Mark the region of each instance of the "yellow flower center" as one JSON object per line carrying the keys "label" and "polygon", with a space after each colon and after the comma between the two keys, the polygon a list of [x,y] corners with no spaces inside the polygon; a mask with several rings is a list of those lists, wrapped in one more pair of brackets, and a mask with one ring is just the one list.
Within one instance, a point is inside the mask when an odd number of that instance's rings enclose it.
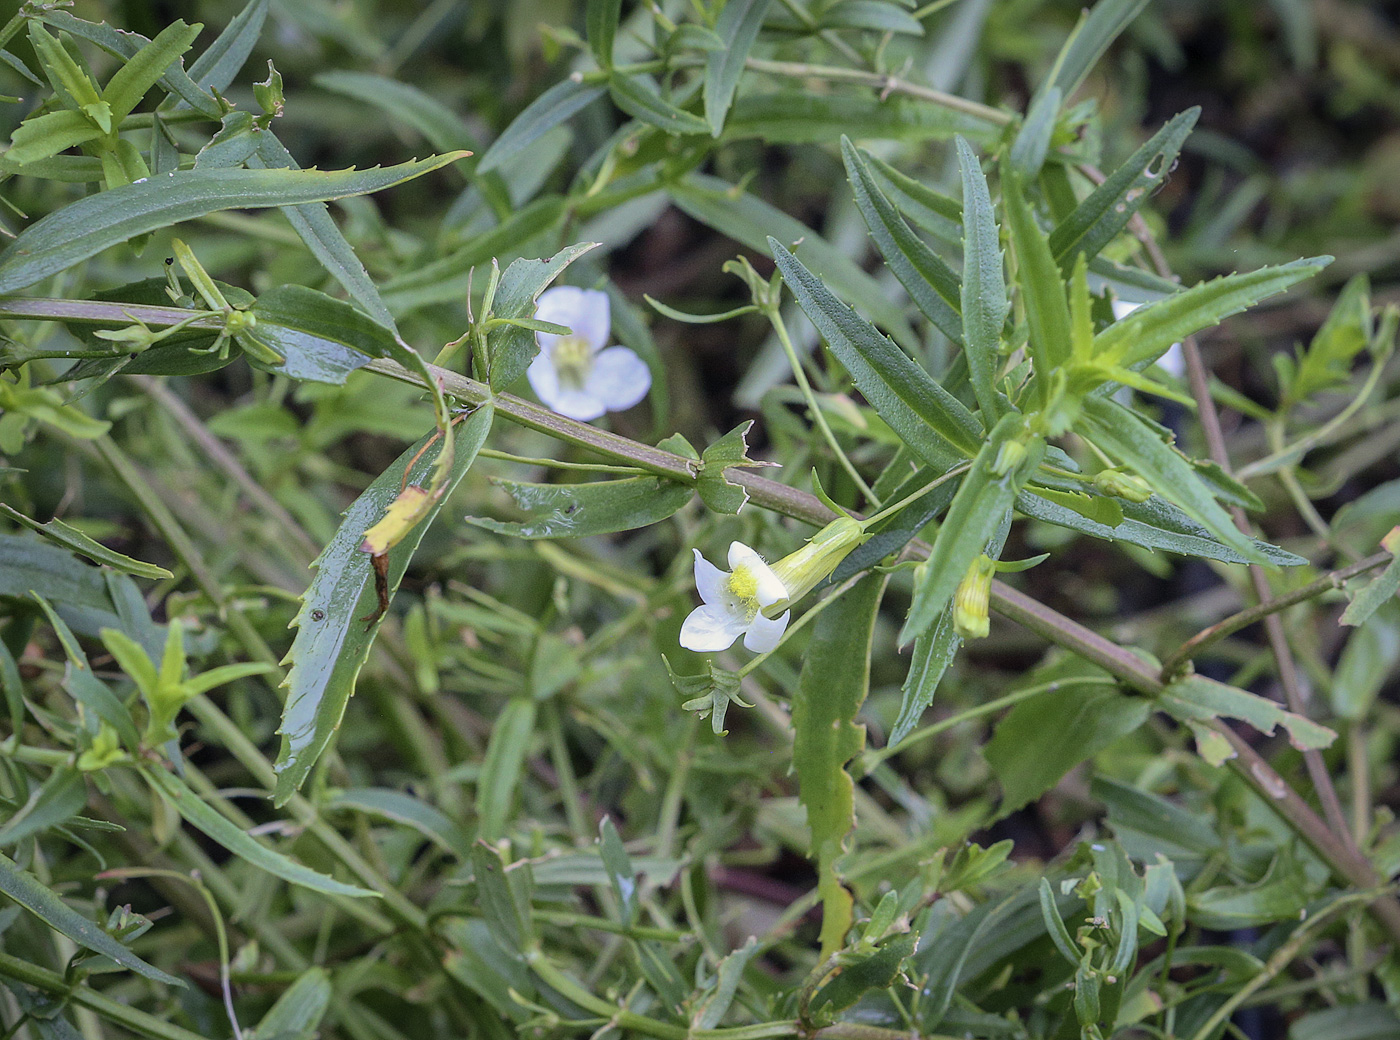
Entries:
{"label": "yellow flower center", "polygon": [[750,568],[743,566],[738,566],[728,578],[728,590],[744,607],[751,614],[756,613],[758,608],[757,597],[759,582],[757,577]]}
{"label": "yellow flower center", "polygon": [[566,389],[578,391],[583,389],[593,364],[593,352],[588,342],[579,336],[561,337],[555,344],[552,355],[560,386]]}

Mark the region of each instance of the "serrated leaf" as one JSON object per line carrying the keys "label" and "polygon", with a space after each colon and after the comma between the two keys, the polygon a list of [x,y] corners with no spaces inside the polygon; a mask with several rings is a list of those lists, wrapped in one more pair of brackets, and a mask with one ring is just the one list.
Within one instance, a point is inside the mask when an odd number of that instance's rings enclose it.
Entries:
{"label": "serrated leaf", "polygon": [[67,108],[27,118],[12,134],[10,146],[4,154],[5,168],[19,174],[30,174],[30,164],[37,163],[56,157],[65,150],[103,136],[103,131],[82,113]]}
{"label": "serrated leaf", "polygon": [[1050,248],[1063,272],[1068,275],[1077,256],[1083,255],[1091,260],[1122,231],[1143,203],[1166,181],[1183,143],[1199,118],[1200,108],[1189,109],[1170,120],[1056,226],[1049,236]]}
{"label": "serrated leaf", "polygon": [[[552,257],[541,259],[516,259],[502,273],[493,302],[491,318],[530,318],[534,313],[538,297],[568,266],[584,254],[597,247],[598,243],[581,243],[562,249]],[[487,334],[488,352],[490,359],[489,383],[497,391],[508,387],[524,374],[539,350],[534,332],[519,326],[508,325],[491,328]]]}
{"label": "serrated leaf", "polygon": [[743,486],[730,480],[726,472],[732,467],[748,468],[774,465],[767,462],[756,461],[749,458],[746,438],[754,420],[747,420],[704,449],[694,489],[710,509],[720,513],[737,514],[748,499],[748,492]]}
{"label": "serrated leaf", "polygon": [[901,692],[901,702],[899,712],[887,742],[889,747],[897,744],[912,732],[933,700],[941,680],[963,643],[953,623],[951,610],[945,609],[936,622],[927,628],[916,637],[908,671]]}
{"label": "serrated leaf", "polygon": [[37,522],[4,503],[0,503],[0,512],[57,544],[76,551],[98,563],[104,564],[122,572],[152,579],[167,578],[172,576],[171,572],[161,567],[134,559],[102,545],[75,528],[56,518],[44,523]]}
{"label": "serrated leaf", "polygon": [[[969,371],[969,380],[982,412],[982,425],[989,429],[1006,409],[993,383],[1001,360],[1000,347],[1001,331],[1010,306],[1005,279],[998,227],[986,180],[977,157],[966,140],[958,137],[957,152],[963,187],[964,245],[961,309],[964,327],[963,344]],[[1037,372],[1048,372],[1042,361],[1036,364]]]}
{"label": "serrated leaf", "polygon": [[318,201],[377,191],[435,170],[461,157],[459,152],[384,168],[356,171],[215,169],[182,171],[81,198],[41,219],[22,232],[0,256],[0,294],[11,293],[57,273],[112,246],[156,229],[225,209],[266,207]]}
{"label": "serrated leaf", "polygon": [[1089,396],[1084,402],[1084,411],[1076,429],[1149,483],[1156,492],[1182,508],[1187,514],[1207,528],[1211,535],[1253,563],[1271,562],[1235,525],[1185,457],[1144,422],[1138,414],[1110,399]]}
{"label": "serrated leaf", "polygon": [[156,968],[132,953],[94,923],[68,906],[61,898],[0,852],[0,891],[78,945],[110,958],[122,966],[149,979],[178,987],[185,985],[181,980]]}
{"label": "serrated leaf", "polygon": [[1094,354],[1106,364],[1131,368],[1141,362],[1155,360],[1172,345],[1313,275],[1332,262],[1332,257],[1323,256],[1298,260],[1287,264],[1224,276],[1195,286],[1139,308],[1126,317],[1113,323],[1094,338]]}
{"label": "serrated leaf", "polygon": [[269,0],[250,0],[190,66],[189,76],[201,89],[224,92],[242,68],[260,36],[268,10]]}
{"label": "serrated leaf", "polygon": [[[1017,414],[1007,414],[996,425],[965,475],[930,550],[927,566],[916,586],[913,601],[898,640],[903,646],[924,631],[942,614],[969,567],[993,537],[1029,476],[1035,471],[1044,452],[1044,440],[1032,434],[1024,442],[1024,420]],[[1001,475],[993,471],[1004,446],[1014,441],[1024,444],[1024,455]]]}
{"label": "serrated leaf", "polygon": [[520,508],[532,514],[532,519],[524,522],[504,522],[482,517],[466,516],[467,523],[498,533],[526,539],[581,537],[634,529],[656,523],[672,515],[690,500],[693,490],[685,485],[655,477],[636,477],[579,484],[537,484],[493,478],[493,483],[506,489]]}
{"label": "serrated leaf", "polygon": [[962,289],[960,277],[913,232],[876,183],[859,151],[843,135],[841,142],[843,160],[858,208],[870,234],[890,269],[897,277],[921,312],[954,343],[963,344]]}
{"label": "serrated leaf", "polygon": [[712,134],[718,137],[723,129],[739,78],[768,11],[771,0],[727,0],[716,23],[716,32],[723,46],[707,54],[703,96],[705,115]]}
{"label": "serrated leaf", "polygon": [[[374,619],[367,631],[364,618],[376,605],[371,558],[359,549],[366,529],[377,520],[406,483],[421,484],[436,461],[440,439],[425,438],[407,450],[377,478],[346,511],[342,523],[317,560],[315,577],[292,624],[299,630],[284,662],[291,666],[284,684],[288,691],[279,732],[283,736],[277,762],[276,804],[280,806],[297,790],[335,733],[383,616]],[[487,403],[472,414],[456,435],[453,466],[442,496],[423,519],[389,552],[388,589],[391,596],[438,510],[467,471],[487,436],[494,408]]]}
{"label": "serrated leaf", "polygon": [[565,79],[540,95],[515,118],[483,155],[477,167],[478,175],[500,167],[551,129],[566,121],[579,111],[606,93],[605,88]]}
{"label": "serrated leaf", "polygon": [[672,104],[662,96],[654,81],[648,76],[614,71],[609,80],[609,89],[614,101],[620,109],[632,117],[669,133],[679,135],[710,134],[710,126],[705,120]]}
{"label": "serrated leaf", "polygon": [[452,109],[414,85],[390,77],[346,70],[334,70],[316,74],[313,81],[317,86],[379,109],[397,125],[409,127],[421,135],[433,149],[444,152],[461,149],[469,150],[477,147],[473,134]]}
{"label": "serrated leaf", "polygon": [[842,883],[834,864],[854,823],[853,783],[844,766],[864,747],[865,727],[854,721],[868,693],[871,646],[875,619],[885,586],[886,576],[873,574],[860,580],[819,615],[792,701],[793,767],[798,779],[799,799],[806,810],[823,911],[820,941],[824,958],[839,949],[852,922],[853,899]]}
{"label": "serrated leaf", "polygon": [[199,24],[189,25],[182,20],[177,20],[164,28],[154,39],[140,47],[111,78],[102,92],[102,101],[109,106],[113,125],[119,124],[144,98],[147,93],[187,51],[203,27]]}
{"label": "serrated leaf", "polygon": [[787,286],[842,365],[851,373],[857,387],[890,427],[923,459],[944,471],[979,448],[981,431],[976,418],[893,343],[834,297],[817,277],[775,239],[768,241]]}
{"label": "serrated leaf", "polygon": [[1189,675],[1170,684],[1155,698],[1159,707],[1180,720],[1207,720],[1220,717],[1227,717],[1245,721],[1265,735],[1272,735],[1276,726],[1282,725],[1288,733],[1290,742],[1299,749],[1329,747],[1336,737],[1334,731],[1299,715],[1287,711],[1274,702],[1220,682],[1198,675]]}
{"label": "serrated leaf", "polygon": [[[952,500],[960,484],[960,476],[953,476],[913,501],[896,513],[868,527],[869,539],[850,552],[833,573],[831,582],[837,584],[899,551],[929,523],[944,511]],[[929,467],[921,467],[911,477],[889,494],[880,493],[884,501],[898,501],[930,483],[938,474]]]}
{"label": "serrated leaf", "polygon": [[1007,168],[1002,179],[1004,205],[1017,267],[1028,327],[1029,349],[1038,384],[1043,395],[1048,388],[1053,373],[1067,363],[1071,354],[1071,326],[1066,287],[1053,258],[1044,233],[1036,222],[1022,192],[1019,178]]}

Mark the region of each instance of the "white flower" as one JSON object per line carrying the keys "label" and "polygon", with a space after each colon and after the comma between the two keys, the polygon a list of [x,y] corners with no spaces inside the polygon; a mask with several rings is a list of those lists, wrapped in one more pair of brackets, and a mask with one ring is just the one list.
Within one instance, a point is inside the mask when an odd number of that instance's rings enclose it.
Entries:
{"label": "white flower", "polygon": [[679,641],[682,646],[693,651],[708,652],[726,650],[742,633],[745,648],[756,653],[766,653],[776,646],[787,627],[790,610],[775,619],[765,618],[764,609],[790,598],[782,581],[753,549],[735,540],[727,553],[731,572],[722,571],[707,561],[698,550],[694,550],[696,583],[703,605],[692,611],[683,624]]}
{"label": "white flower", "polygon": [[534,318],[571,328],[573,334],[564,336],[537,331],[536,338],[540,351],[527,370],[528,381],[541,401],[556,412],[580,421],[591,421],[610,411],[619,411],[632,407],[645,397],[651,385],[651,374],[645,363],[632,350],[620,346],[606,347],[610,336],[610,299],[605,292],[558,285],[543,292],[537,302]]}

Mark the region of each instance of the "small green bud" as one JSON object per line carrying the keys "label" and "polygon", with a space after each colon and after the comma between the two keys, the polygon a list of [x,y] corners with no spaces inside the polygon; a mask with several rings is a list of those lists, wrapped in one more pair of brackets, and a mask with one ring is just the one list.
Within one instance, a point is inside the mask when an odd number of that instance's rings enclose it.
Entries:
{"label": "small green bud", "polygon": [[225,318],[225,330],[229,335],[236,336],[250,331],[256,327],[257,323],[256,315],[249,311],[231,310]]}
{"label": "small green bud", "polygon": [[989,606],[991,581],[996,569],[994,561],[985,554],[981,554],[970,566],[955,592],[953,600],[953,619],[956,632],[965,640],[984,638],[989,634]]}
{"label": "small green bud", "polygon": [[1092,484],[1095,488],[1107,495],[1122,498],[1133,503],[1140,503],[1149,499],[1153,493],[1151,486],[1140,476],[1120,470],[1103,470],[1094,476]]}
{"label": "small green bud", "polygon": [[765,614],[779,613],[791,603],[803,597],[828,577],[852,550],[864,542],[868,537],[861,522],[847,516],[840,516],[818,532],[800,549],[773,564],[771,569],[783,583],[788,593],[786,600],[765,609]]}
{"label": "small green bud", "polygon": [[1002,477],[1019,467],[1028,454],[1028,450],[1025,444],[1020,441],[1013,440],[1002,444],[994,461],[991,468],[993,474],[998,477]]}

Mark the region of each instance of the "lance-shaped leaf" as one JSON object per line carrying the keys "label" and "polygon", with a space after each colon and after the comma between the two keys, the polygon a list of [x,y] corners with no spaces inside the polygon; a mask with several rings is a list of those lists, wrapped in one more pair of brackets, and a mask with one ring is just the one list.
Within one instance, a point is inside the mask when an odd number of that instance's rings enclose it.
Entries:
{"label": "lance-shaped leaf", "polygon": [[897,718],[888,739],[888,746],[896,745],[914,729],[933,700],[941,680],[962,644],[953,622],[951,610],[945,609],[936,622],[927,628],[916,637],[908,671],[901,692],[901,704]]}
{"label": "lance-shaped leaf", "polygon": [[[581,243],[569,247],[546,259],[518,259],[512,262],[502,274],[493,300],[491,318],[524,319],[533,317],[538,297],[572,262],[596,247],[599,243]],[[524,374],[539,350],[535,333],[529,329],[515,325],[500,325],[490,329],[487,334],[490,365],[489,381],[493,389],[506,389]]]}
{"label": "lance-shaped leaf", "polygon": [[[283,736],[277,763],[276,805],[284,804],[296,791],[337,729],[382,617],[374,619],[367,629],[364,619],[377,605],[371,557],[360,550],[367,529],[379,520],[405,484],[422,485],[437,457],[440,441],[434,435],[407,449],[346,511],[341,525],[316,562],[316,575],[292,624],[299,629],[284,663],[291,663],[285,684],[288,692],[279,733]],[[488,403],[477,410],[457,433],[453,465],[442,496],[423,519],[388,553],[388,593],[392,595],[435,514],[471,465],[489,430],[494,411]]]}
{"label": "lance-shaped leaf", "polygon": [[[1000,362],[1000,335],[1010,305],[1005,281],[998,229],[986,179],[976,156],[965,139],[957,138],[957,151],[963,186],[964,246],[961,310],[964,324],[963,342],[972,388],[983,414],[983,425],[990,427],[1006,408],[993,385]],[[1041,362],[1036,362],[1037,371],[1048,371]]]}
{"label": "lance-shaped leaf", "polygon": [[980,444],[981,429],[975,417],[897,346],[829,292],[823,283],[780,243],[770,237],[769,244],[778,267],[795,298],[863,394],[889,426],[927,462],[945,471],[962,458],[974,454]]}
{"label": "lance-shaped leaf", "polygon": [[961,313],[961,282],[957,274],[915,234],[877,184],[860,153],[844,135],[841,140],[843,159],[857,206],[872,238],[891,269],[922,313],[952,341],[961,345],[963,341],[963,323]]}
{"label": "lance-shaped leaf", "polygon": [[706,121],[666,100],[651,77],[615,71],[609,79],[609,88],[613,99],[619,108],[634,118],[674,135],[709,134],[710,128]]}
{"label": "lance-shaped leaf", "polygon": [[1287,732],[1291,743],[1298,749],[1323,748],[1330,746],[1336,737],[1335,731],[1284,709],[1275,702],[1200,675],[1189,675],[1170,684],[1156,698],[1158,707],[1184,722],[1201,721],[1221,717],[1235,718],[1248,723],[1265,735],[1272,735],[1276,726],[1282,725]]}
{"label": "lance-shaped leaf", "polygon": [[1033,181],[1041,170],[1051,143],[1062,98],[1061,90],[1053,85],[1036,93],[1029,108],[1024,122],[1019,130],[1008,155],[1011,167],[1026,181]]}
{"label": "lance-shaped leaf", "polygon": [[325,969],[315,966],[304,971],[282,994],[257,1024],[256,1036],[273,1040],[278,1037],[287,1040],[310,1040],[317,1035],[317,1029],[329,1008],[333,993],[331,981]]}
{"label": "lance-shaped leaf", "polygon": [[243,66],[260,36],[269,5],[269,0],[249,0],[246,6],[233,18],[219,35],[190,66],[189,77],[203,89],[212,89],[224,92]]}
{"label": "lance-shaped leaf", "polygon": [[161,767],[142,771],[149,782],[187,822],[232,853],[235,857],[291,883],[327,894],[356,897],[378,897],[374,891],[341,882],[296,862],[259,841],[205,802],[179,778]]}
{"label": "lance-shaped leaf", "polygon": [[1339,620],[1342,625],[1357,626],[1362,624],[1377,610],[1400,592],[1400,526],[1396,526],[1382,540],[1382,547],[1392,554],[1392,558],[1381,573],[1365,584],[1353,598]]}
{"label": "lance-shaped leaf", "polygon": [[1049,237],[1049,246],[1064,274],[1069,275],[1077,256],[1082,255],[1091,260],[1126,227],[1132,217],[1155,190],[1164,184],[1185,139],[1193,128],[1200,113],[1198,106],[1177,115],[1143,145],[1054,228]]}
{"label": "lance-shaped leaf", "polygon": [[316,74],[314,81],[318,86],[379,109],[396,125],[410,127],[423,136],[431,147],[445,152],[456,149],[474,149],[476,145],[473,135],[453,109],[416,86],[390,77],[346,70],[335,70]]}
{"label": "lance-shaped leaf", "polygon": [[451,153],[395,166],[358,171],[214,169],[181,171],[82,198],[44,217],[21,233],[0,257],[0,294],[12,293],[141,234],[221,210],[278,206],[321,201],[381,190],[429,172],[463,157],[463,153]]}
{"label": "lance-shaped leaf", "polygon": [[1070,97],[1112,42],[1146,6],[1147,0],[1099,0],[1079,24],[1058,55],[1053,67],[1050,83],[1059,89],[1063,97]]}
{"label": "lance-shaped leaf", "polygon": [[171,572],[161,567],[134,559],[100,544],[79,530],[56,518],[44,523],[37,522],[4,503],[0,503],[0,512],[54,542],[76,551],[98,563],[104,564],[120,571],[142,577],[155,579],[172,577]]}
{"label": "lance-shaped leaf", "polygon": [[851,924],[853,903],[836,870],[835,862],[854,823],[853,781],[844,766],[863,749],[865,729],[854,720],[868,693],[871,646],[875,620],[886,579],[884,575],[868,575],[819,615],[793,700],[792,721],[794,736],[793,765],[798,778],[799,799],[806,809],[823,910],[820,940],[824,958],[839,949]]}
{"label": "lance-shaped leaf", "polygon": [[727,0],[716,23],[716,31],[723,45],[707,55],[703,94],[706,119],[714,136],[719,137],[725,123],[725,118],[733,99],[738,80],[767,13],[771,0]]}
{"label": "lance-shaped leaf", "polygon": [[83,947],[110,958],[122,966],[152,980],[175,986],[185,985],[182,981],[156,968],[132,953],[94,923],[71,908],[56,894],[6,856],[0,853],[0,892],[37,916],[52,928]]}
{"label": "lance-shaped leaf", "polygon": [[898,640],[904,645],[926,629],[943,613],[968,568],[997,532],[1024,483],[1038,466],[1046,445],[1040,436],[1026,433],[1023,417],[1010,412],[997,423],[964,478],[933,543],[927,564],[915,590],[914,599]]}
{"label": "lance-shaped leaf", "polygon": [[1130,368],[1141,362],[1157,359],[1173,344],[1294,285],[1298,282],[1315,274],[1333,261],[1331,256],[1319,256],[1250,272],[1232,274],[1199,284],[1179,293],[1139,308],[1126,317],[1113,323],[1094,338],[1094,355],[1106,364]]}
{"label": "lance-shaped leaf", "polygon": [[511,699],[495,718],[486,752],[483,758],[475,805],[478,821],[478,836],[482,841],[495,842],[501,838],[511,817],[511,812],[534,735],[539,703],[533,696],[516,696]]}
{"label": "lance-shaped leaf", "polygon": [[605,88],[565,79],[542,94],[515,118],[484,154],[476,168],[479,175],[498,168],[553,128],[561,124],[605,93]]}
{"label": "lance-shaped leaf", "polygon": [[693,490],[685,485],[655,477],[646,476],[577,484],[544,484],[520,482],[493,478],[493,483],[505,488],[520,508],[531,514],[531,519],[523,522],[505,522],[483,517],[465,516],[467,523],[498,533],[526,539],[542,539],[582,537],[634,529],[656,523],[672,515],[690,500]]}
{"label": "lance-shaped leaf", "polygon": [[1174,503],[1202,525],[1217,539],[1254,563],[1272,562],[1235,525],[1227,512],[1217,501],[1189,461],[1163,437],[1171,434],[1155,424],[1150,426],[1138,414],[1110,399],[1090,396],[1084,402],[1083,414],[1076,427],[1081,434],[1146,480],[1158,494]]}
{"label": "lance-shaped leaf", "polygon": [[1048,386],[1052,373],[1067,362],[1071,352],[1071,328],[1066,289],[1043,232],[1037,223],[1023,194],[1019,177],[1008,167],[1004,167],[1002,181],[1003,197],[1027,320],[1030,352],[1038,383],[1042,390]]}
{"label": "lance-shaped leaf", "polygon": [[722,135],[725,141],[756,137],[773,144],[833,143],[852,131],[861,140],[895,140],[915,143],[930,140],[946,140],[959,133],[988,147],[997,145],[1004,125],[977,116],[898,95],[882,99],[875,93],[843,94],[787,89],[760,93],[746,93],[734,101]]}
{"label": "lance-shaped leaf", "polygon": [[283,364],[266,366],[270,370],[296,379],[338,384],[343,384],[349,373],[361,367],[373,358],[397,355],[401,350],[390,331],[350,304],[302,286],[287,284],[275,288],[259,297],[251,311],[257,322],[242,335],[256,340],[284,358]]}
{"label": "lance-shaped leaf", "polygon": [[144,99],[145,95],[185,53],[202,28],[200,24],[188,25],[180,19],[165,27],[151,42],[141,47],[113,76],[103,91],[102,99],[109,107],[113,124],[119,124]]}

